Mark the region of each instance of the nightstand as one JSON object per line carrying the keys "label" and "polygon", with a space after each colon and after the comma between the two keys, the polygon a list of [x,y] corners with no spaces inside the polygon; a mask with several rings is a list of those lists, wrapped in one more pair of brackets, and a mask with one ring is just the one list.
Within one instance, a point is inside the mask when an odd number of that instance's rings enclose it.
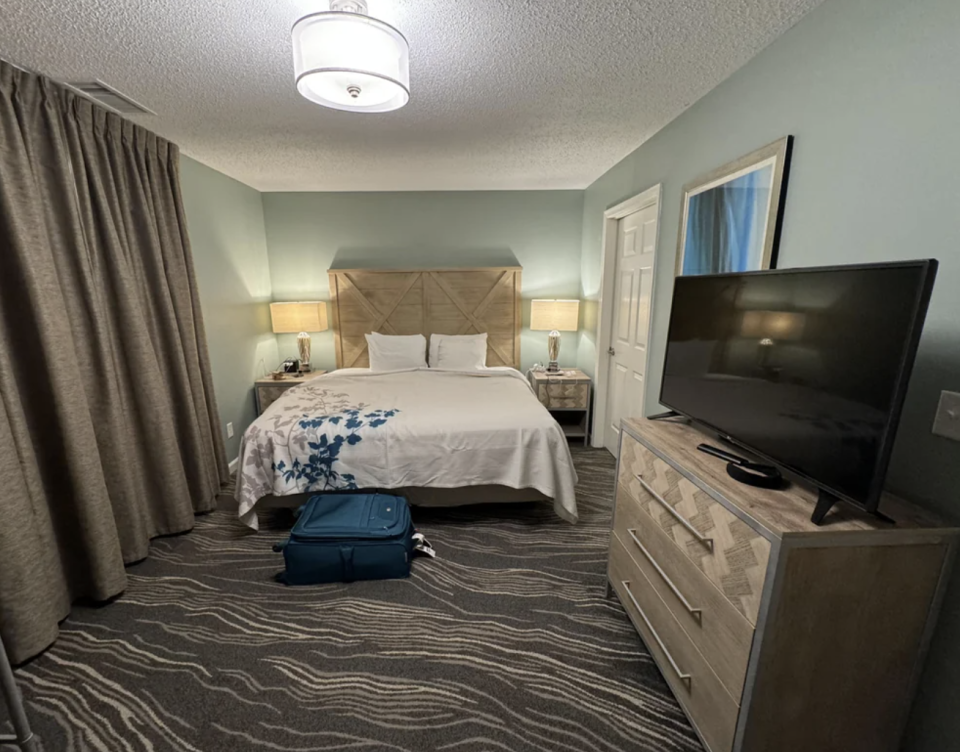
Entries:
{"label": "nightstand", "polygon": [[257,410],[257,414],[260,415],[287,390],[326,373],[326,371],[320,370],[298,375],[285,375],[283,379],[277,380],[270,378],[259,379],[255,381],[255,390]]}
{"label": "nightstand", "polygon": [[556,373],[549,373],[545,371],[530,371],[529,376],[531,385],[538,399],[555,417],[568,438],[583,438],[584,444],[588,445],[590,428],[592,383],[590,377],[578,369],[565,368]]}

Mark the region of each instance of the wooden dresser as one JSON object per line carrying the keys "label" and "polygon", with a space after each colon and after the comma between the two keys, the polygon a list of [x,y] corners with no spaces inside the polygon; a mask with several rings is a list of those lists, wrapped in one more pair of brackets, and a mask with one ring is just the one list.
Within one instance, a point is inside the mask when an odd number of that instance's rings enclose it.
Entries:
{"label": "wooden dresser", "polygon": [[708,750],[715,752],[889,752],[897,750],[960,533],[913,506],[888,496],[881,509],[898,523],[894,526],[841,503],[820,527],[810,522],[816,494],[796,485],[779,492],[741,485],[726,474],[724,462],[696,450],[698,443],[718,443],[682,421],[625,420],[622,427],[616,503],[608,569],[609,582]]}

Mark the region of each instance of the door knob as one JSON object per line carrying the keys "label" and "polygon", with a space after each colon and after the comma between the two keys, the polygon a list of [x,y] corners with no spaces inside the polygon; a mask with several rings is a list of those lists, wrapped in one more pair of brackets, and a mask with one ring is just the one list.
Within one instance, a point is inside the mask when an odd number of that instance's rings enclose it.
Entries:
{"label": "door knob", "polygon": [[614,348],[613,347],[609,347],[607,353],[608,351],[608,355],[613,356],[615,356],[616,353]]}

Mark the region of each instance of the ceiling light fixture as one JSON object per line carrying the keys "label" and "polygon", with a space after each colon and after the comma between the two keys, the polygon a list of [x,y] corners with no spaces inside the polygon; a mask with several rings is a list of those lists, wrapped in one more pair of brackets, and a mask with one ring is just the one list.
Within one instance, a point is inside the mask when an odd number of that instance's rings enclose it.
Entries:
{"label": "ceiling light fixture", "polygon": [[409,46],[403,35],[392,26],[369,16],[366,0],[330,0],[330,11],[311,14],[297,20],[292,30],[296,84],[300,94],[312,102],[333,109],[355,112],[376,113],[399,109],[409,101]]}

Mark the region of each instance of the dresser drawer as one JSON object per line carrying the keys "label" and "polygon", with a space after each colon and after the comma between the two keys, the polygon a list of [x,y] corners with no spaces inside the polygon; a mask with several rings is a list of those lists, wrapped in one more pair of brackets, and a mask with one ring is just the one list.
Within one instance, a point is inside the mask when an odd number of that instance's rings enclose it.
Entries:
{"label": "dresser drawer", "polygon": [[769,541],[680,473],[622,430],[619,482],[653,520],[685,554],[724,594],[739,612],[755,625],[757,618],[770,549]]}
{"label": "dresser drawer", "polygon": [[750,623],[644,511],[622,486],[618,488],[614,535],[628,552],[731,695],[735,698],[741,697],[754,631]]}
{"label": "dresser drawer", "polygon": [[539,382],[538,387],[538,400],[549,409],[588,409],[590,383],[571,383],[567,382],[545,383]]}
{"label": "dresser drawer", "polygon": [[690,717],[712,752],[729,752],[732,748],[739,707],[672,615],[666,605],[615,536],[611,543],[609,570],[610,581],[627,613],[659,667],[678,700]]}

